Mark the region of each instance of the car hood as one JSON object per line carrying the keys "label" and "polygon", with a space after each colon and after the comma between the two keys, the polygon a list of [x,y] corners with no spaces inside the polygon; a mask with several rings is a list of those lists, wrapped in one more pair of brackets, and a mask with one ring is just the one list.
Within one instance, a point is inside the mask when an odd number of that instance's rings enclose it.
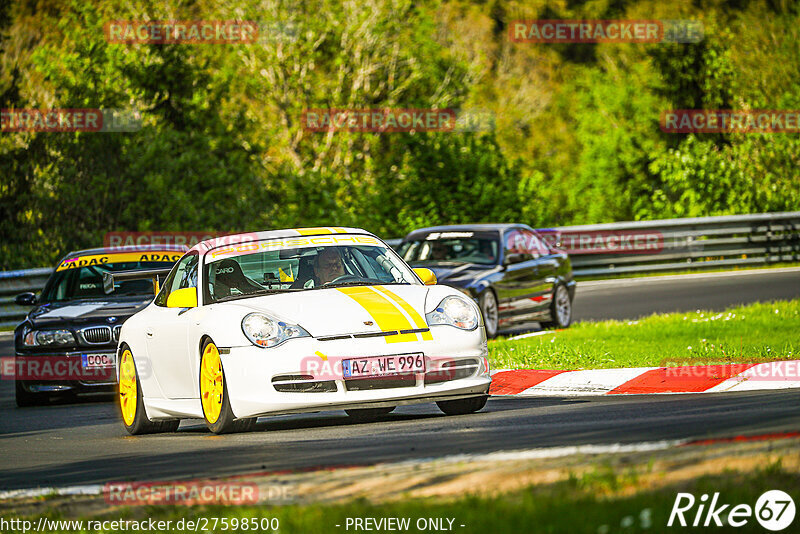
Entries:
{"label": "car hood", "polygon": [[386,285],[382,286],[352,286],[337,288],[306,290],[238,300],[221,304],[225,306],[233,305],[243,308],[242,312],[259,311],[286,322],[300,325],[315,337],[321,337],[348,334],[365,334],[386,331],[426,328],[425,309],[429,288],[421,285]]}
{"label": "car hood", "polygon": [[137,296],[113,299],[85,299],[60,302],[45,303],[37,306],[29,313],[28,318],[33,327],[37,327],[55,324],[97,322],[98,319],[105,319],[114,318],[113,322],[120,323],[132,315],[145,307],[152,301],[152,297]]}
{"label": "car hood", "polygon": [[418,264],[412,264],[413,267],[423,267],[432,270],[436,276],[439,283],[462,287],[465,287],[476,280],[482,277],[497,271],[499,268],[493,265],[484,265],[469,263],[446,262],[436,263],[425,262]]}

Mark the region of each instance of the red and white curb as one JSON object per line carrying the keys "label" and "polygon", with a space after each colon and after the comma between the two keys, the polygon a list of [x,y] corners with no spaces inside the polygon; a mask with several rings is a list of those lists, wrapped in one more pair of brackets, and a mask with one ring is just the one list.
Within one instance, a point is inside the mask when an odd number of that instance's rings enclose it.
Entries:
{"label": "red and white curb", "polygon": [[567,371],[557,370],[497,370],[492,372],[490,395],[542,396],[566,396],[677,393],[702,393],[800,388],[800,359],[762,363],[669,367],[654,367]]}

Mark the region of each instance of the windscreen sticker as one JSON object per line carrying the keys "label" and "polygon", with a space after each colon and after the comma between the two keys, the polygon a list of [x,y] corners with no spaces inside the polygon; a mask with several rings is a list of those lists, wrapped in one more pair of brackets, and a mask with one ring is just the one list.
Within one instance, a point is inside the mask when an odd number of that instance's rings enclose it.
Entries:
{"label": "windscreen sticker", "polygon": [[52,310],[37,317],[37,319],[52,317],[73,318],[81,316],[92,312],[111,303],[108,302],[94,302],[92,303],[66,306]]}
{"label": "windscreen sticker", "polygon": [[72,258],[65,260],[57,267],[56,271],[59,271],[95,265],[102,265],[110,263],[123,262],[162,262],[173,263],[179,260],[183,256],[183,252],[167,251],[149,251],[145,253],[140,252],[114,253],[84,256]]}
{"label": "windscreen sticker", "polygon": [[474,232],[432,232],[426,238],[426,240],[451,239],[454,238],[470,238],[474,236]]}

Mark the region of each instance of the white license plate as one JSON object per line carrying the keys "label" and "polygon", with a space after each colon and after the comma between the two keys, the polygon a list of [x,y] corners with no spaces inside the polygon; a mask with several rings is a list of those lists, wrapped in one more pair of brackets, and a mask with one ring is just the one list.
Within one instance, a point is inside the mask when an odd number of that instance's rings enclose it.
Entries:
{"label": "white license plate", "polygon": [[104,368],[115,367],[116,363],[116,357],[115,353],[84,353],[81,355],[82,359],[82,364],[83,368]]}
{"label": "white license plate", "polygon": [[346,359],[342,361],[343,378],[380,377],[411,373],[425,373],[425,356],[421,353],[408,354],[387,356],[358,358]]}

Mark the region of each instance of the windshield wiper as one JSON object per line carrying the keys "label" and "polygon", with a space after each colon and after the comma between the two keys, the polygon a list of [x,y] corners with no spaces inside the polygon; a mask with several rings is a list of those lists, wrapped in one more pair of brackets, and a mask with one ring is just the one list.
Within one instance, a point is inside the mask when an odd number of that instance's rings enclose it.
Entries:
{"label": "windshield wiper", "polygon": [[318,289],[338,287],[347,286],[353,286],[376,285],[382,285],[382,282],[375,280],[363,280],[359,281],[350,281],[335,283],[331,283],[322,285],[313,289]]}

